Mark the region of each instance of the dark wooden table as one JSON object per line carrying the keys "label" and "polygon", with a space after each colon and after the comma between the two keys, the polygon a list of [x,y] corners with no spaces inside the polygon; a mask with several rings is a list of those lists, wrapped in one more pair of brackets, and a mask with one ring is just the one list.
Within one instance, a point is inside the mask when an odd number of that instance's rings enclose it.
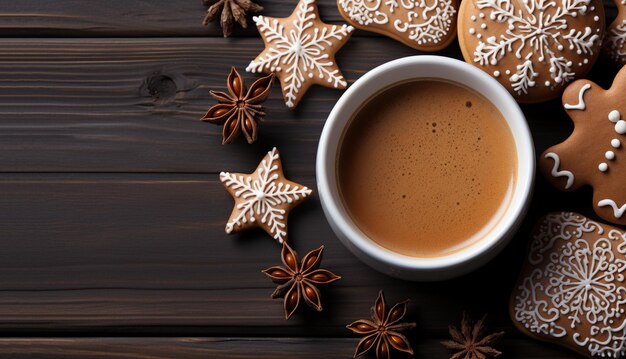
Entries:
{"label": "dark wooden table", "polygon": [[[533,206],[520,232],[499,258],[464,278],[438,283],[415,283],[396,280],[369,269],[346,250],[327,225],[316,195],[296,209],[290,219],[290,242],[300,253],[326,244],[324,265],[344,278],[323,291],[324,312],[305,311],[286,322],[280,301],[269,299],[274,286],[259,270],[279,262],[279,246],[260,230],[228,237],[223,230],[233,203],[217,178],[222,170],[250,172],[273,145],[280,149],[288,177],[315,189],[314,163],[318,139],[328,113],[342,92],[318,87],[311,89],[297,110],[291,112],[283,104],[278,86],[273,89],[258,143],[249,146],[242,141],[222,147],[220,128],[198,121],[212,103],[208,89],[222,89],[231,64],[242,70],[264,46],[253,26],[225,40],[216,25],[205,28],[200,24],[206,8],[197,0],[1,0],[0,9],[0,265],[0,357],[5,358],[350,358],[357,340],[344,325],[367,314],[379,289],[384,289],[390,302],[411,298],[410,316],[419,326],[408,334],[419,358],[448,359],[448,352],[439,345],[449,324],[458,322],[464,310],[476,317],[488,312],[490,328],[508,332],[500,347],[508,358],[575,358],[570,352],[525,338],[514,329],[507,315],[507,301],[521,262],[531,224],[548,210],[576,210],[590,215],[590,190],[564,196],[538,178]],[[419,53],[389,39],[358,31],[336,57],[349,83],[383,62]],[[539,152],[566,137],[572,126],[557,100],[524,108]],[[297,0],[264,0],[267,16],[288,16]],[[333,0],[319,0],[321,17],[327,22],[342,23]],[[590,77],[607,86],[617,69],[601,61]],[[457,44],[441,54],[459,58]],[[606,5],[609,18],[615,17],[615,7]]]}

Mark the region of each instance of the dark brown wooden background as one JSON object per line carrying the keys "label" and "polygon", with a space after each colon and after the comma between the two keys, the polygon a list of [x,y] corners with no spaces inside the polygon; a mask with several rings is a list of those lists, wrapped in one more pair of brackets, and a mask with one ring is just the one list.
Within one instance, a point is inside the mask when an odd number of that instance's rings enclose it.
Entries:
{"label": "dark brown wooden background", "polygon": [[[506,304],[520,265],[530,225],[549,210],[576,210],[590,215],[590,190],[564,196],[538,179],[534,202],[525,224],[509,247],[487,266],[464,278],[438,283],[412,283],[389,278],[363,265],[340,244],[326,223],[316,195],[294,211],[290,219],[290,242],[301,253],[326,244],[324,266],[343,276],[343,280],[323,290],[324,311],[320,314],[306,311],[285,322],[280,301],[269,299],[274,286],[259,270],[279,262],[279,246],[260,230],[234,236],[225,236],[223,228],[233,203],[218,181],[219,170],[250,172],[273,145],[280,149],[288,177],[315,189],[314,164],[317,144],[324,121],[342,91],[313,87],[295,112],[284,107],[277,85],[267,104],[268,115],[256,144],[220,145],[221,129],[198,120],[213,102],[208,89],[222,89],[231,64],[242,71],[263,47],[255,28],[236,32],[234,38],[222,39],[218,26],[200,26],[205,9],[199,0],[1,0],[0,5],[0,331],[0,357],[5,358],[296,358],[350,358],[357,340],[344,325],[367,314],[379,289],[384,289],[390,302],[411,298],[410,317],[419,324],[409,335],[418,358],[445,359],[448,354],[439,344],[449,324],[458,322],[464,310],[476,317],[488,312],[490,328],[508,332],[500,347],[504,358],[575,358],[570,352],[525,338],[511,327]],[[336,57],[350,83],[380,63],[419,53],[389,39],[358,31]],[[524,106],[539,152],[566,137],[572,127],[557,100],[542,105]],[[265,0],[266,16],[288,16],[297,0]],[[341,23],[334,0],[319,0],[322,19],[332,23]],[[607,86],[617,68],[601,61],[590,77]],[[456,44],[442,54],[458,58],[460,53]],[[615,16],[615,6],[606,5],[609,19]]]}

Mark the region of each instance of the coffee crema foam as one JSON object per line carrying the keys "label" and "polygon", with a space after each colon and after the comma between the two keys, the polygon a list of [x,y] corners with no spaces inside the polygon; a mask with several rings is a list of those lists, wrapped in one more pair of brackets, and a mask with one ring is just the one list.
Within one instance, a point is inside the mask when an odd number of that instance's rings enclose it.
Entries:
{"label": "coffee crema foam", "polygon": [[477,241],[493,228],[510,202],[517,174],[517,155],[511,130],[500,112],[489,101],[473,91],[456,84],[436,80],[419,80],[396,85],[371,98],[355,115],[344,135],[337,161],[338,181],[344,204],[350,216],[365,234],[380,245],[398,253],[416,257],[435,257],[451,254]]}

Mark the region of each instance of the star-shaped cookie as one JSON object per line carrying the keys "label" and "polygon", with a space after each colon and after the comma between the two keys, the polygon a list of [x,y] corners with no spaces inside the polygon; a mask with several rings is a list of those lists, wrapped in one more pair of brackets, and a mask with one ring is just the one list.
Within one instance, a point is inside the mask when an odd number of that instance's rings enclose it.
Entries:
{"label": "star-shaped cookie", "polygon": [[341,26],[324,24],[319,18],[319,14],[315,0],[301,0],[294,11],[288,18],[274,18],[262,16],[253,17],[266,46],[265,50],[260,53],[249,65],[246,70],[253,73],[260,72],[275,72],[281,84],[284,101],[289,108],[295,108],[302,97],[311,85],[315,84],[338,89],[345,89],[347,84],[334,59],[336,53],[349,39],[354,28],[345,24]]}
{"label": "star-shaped cookie", "polygon": [[568,86],[563,95],[563,105],[575,126],[573,133],[565,141],[546,150],[538,161],[540,169],[549,182],[561,190],[570,191],[585,185],[593,186],[593,204],[595,212],[604,219],[617,224],[626,225],[626,152],[623,148],[626,144],[626,85],[626,66],[617,74],[610,89],[606,90],[588,80],[579,80]]}
{"label": "star-shaped cookie", "polygon": [[284,177],[282,165],[277,148],[273,148],[264,158],[253,173],[248,174],[221,172],[219,178],[233,198],[235,202],[231,215],[226,225],[225,231],[229,234],[256,227],[260,227],[280,243],[287,241],[287,222],[289,211],[313,192],[306,187],[288,180]]}
{"label": "star-shaped cookie", "polygon": [[615,4],[618,10],[618,15],[614,21],[608,27],[604,41],[604,47],[603,49],[605,53],[611,60],[620,65],[626,65],[626,0],[615,0]]}

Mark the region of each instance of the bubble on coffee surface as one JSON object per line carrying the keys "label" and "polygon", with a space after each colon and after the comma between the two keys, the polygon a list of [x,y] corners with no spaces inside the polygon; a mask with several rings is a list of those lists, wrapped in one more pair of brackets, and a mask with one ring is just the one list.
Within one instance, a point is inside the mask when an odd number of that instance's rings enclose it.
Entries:
{"label": "bubble on coffee surface", "polygon": [[[488,117],[501,116],[490,103],[486,109],[484,99],[475,95],[468,99],[466,90],[449,91],[449,84],[440,89],[429,87],[426,92],[420,85],[413,88],[407,83],[408,89],[391,89],[389,94],[373,100],[359,112],[346,136],[342,150],[347,149],[346,160],[339,163],[340,172],[346,174],[341,186],[344,200],[359,226],[370,236],[380,238],[379,244],[408,255],[424,255],[444,250],[452,245],[458,245],[481,227],[493,214],[502,201],[509,179],[502,179],[500,174],[511,169],[499,171],[495,166],[500,166],[503,158],[511,155],[510,148],[493,151],[503,136],[512,136],[502,118],[502,128],[493,127]],[[432,96],[445,89],[447,101],[443,104]],[[502,129],[509,132],[501,136]]]}
{"label": "bubble on coffee surface", "polygon": [[[415,169],[421,166],[440,174],[436,177],[453,176],[460,171],[467,171],[469,164],[465,162],[458,162],[454,159],[460,146],[487,155],[489,150],[481,147],[481,132],[479,127],[472,127],[453,125],[460,120],[476,120],[478,115],[475,111],[471,110],[473,105],[471,101],[462,101],[462,106],[455,107],[447,117],[443,116],[435,121],[423,121],[427,131],[415,130],[415,136],[409,144],[390,141],[389,152],[389,162],[395,162],[396,166],[390,166],[385,162],[381,162],[378,171],[390,171],[389,175],[403,177],[412,176]],[[455,212],[455,206],[460,213],[466,203],[479,201],[481,196],[483,183],[474,176],[466,185],[469,190],[465,190],[458,199],[444,199],[442,195],[434,192],[427,193],[421,198],[402,190],[401,185],[392,192],[393,203],[402,206],[400,212],[408,218],[414,214],[415,209],[411,201],[427,201],[433,203],[436,209],[442,206],[451,207],[450,211]],[[448,223],[460,220],[460,215],[451,215],[440,219],[442,223]],[[424,156],[416,156],[413,152],[415,148],[421,149],[427,154],[426,163]],[[415,183],[429,185],[417,178]],[[396,133],[392,133],[390,139],[397,139]],[[415,120],[419,122],[419,115]],[[403,155],[397,157],[398,152]],[[435,182],[438,178],[431,178]],[[435,145],[440,148],[435,150]]]}

